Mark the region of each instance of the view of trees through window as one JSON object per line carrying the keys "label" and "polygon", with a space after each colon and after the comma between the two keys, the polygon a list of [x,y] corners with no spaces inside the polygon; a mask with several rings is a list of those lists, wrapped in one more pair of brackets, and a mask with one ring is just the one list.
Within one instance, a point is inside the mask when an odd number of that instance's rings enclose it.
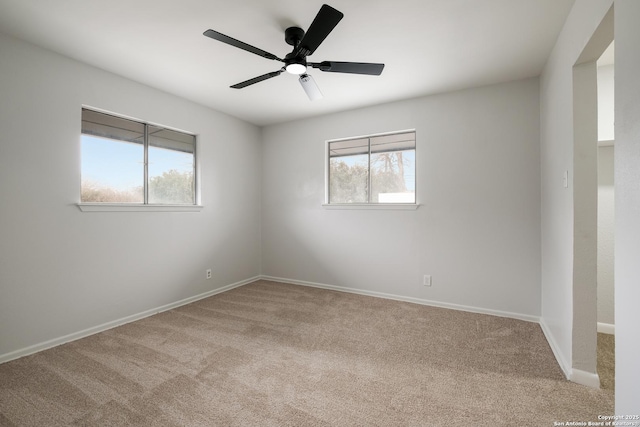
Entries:
{"label": "view of trees through window", "polygon": [[415,203],[415,131],[396,134],[375,136],[364,138],[329,142],[329,203],[339,204],[352,203]]}
{"label": "view of trees through window", "polygon": [[[141,123],[89,110],[83,109],[81,145],[82,152],[81,177],[81,202],[86,203],[195,204],[195,183],[194,179],[195,151],[195,137],[188,134]],[[148,197],[145,201],[145,184],[148,188]],[[145,181],[145,167],[148,179]],[[145,152],[148,161],[145,165]]]}

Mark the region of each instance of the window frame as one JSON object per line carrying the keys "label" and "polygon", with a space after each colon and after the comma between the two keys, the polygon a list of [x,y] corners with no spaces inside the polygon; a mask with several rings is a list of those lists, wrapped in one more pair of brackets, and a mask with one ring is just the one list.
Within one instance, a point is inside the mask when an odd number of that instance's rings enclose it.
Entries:
{"label": "window frame", "polygon": [[[82,212],[200,212],[203,207],[200,201],[200,180],[199,139],[197,134],[179,129],[139,119],[88,106],[82,105],[80,124],[80,136],[85,135],[83,131],[82,118],[84,110],[113,117],[118,119],[130,121],[144,126],[143,157],[143,202],[83,202],[75,203]],[[149,141],[149,127],[181,133],[193,137],[193,203],[179,204],[149,203],[149,146],[154,147]],[[82,162],[82,153],[80,156]]]}
{"label": "window frame", "polygon": [[[322,206],[327,209],[356,209],[403,210],[414,210],[419,207],[417,185],[418,187],[417,156],[417,135],[415,129],[402,130],[336,139],[325,140],[325,198]],[[405,134],[414,133],[414,146],[413,151],[415,152],[414,167],[415,172],[414,193],[414,202],[402,203],[383,203],[371,201],[371,139],[376,137]],[[331,143],[355,140],[368,139],[367,162],[367,202],[355,203],[330,203],[330,186],[331,182],[330,169],[331,156],[330,151]]]}

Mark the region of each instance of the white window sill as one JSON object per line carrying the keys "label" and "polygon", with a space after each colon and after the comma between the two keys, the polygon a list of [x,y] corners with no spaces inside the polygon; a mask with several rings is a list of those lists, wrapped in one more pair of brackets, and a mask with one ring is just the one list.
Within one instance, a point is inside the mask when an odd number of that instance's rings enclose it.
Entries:
{"label": "white window sill", "polygon": [[83,212],[199,212],[205,207],[201,205],[153,205],[131,204],[94,203],[78,203],[77,206]]}
{"label": "white window sill", "polygon": [[346,210],[416,210],[421,205],[417,204],[412,204],[408,203],[404,204],[395,203],[373,204],[351,203],[353,204],[322,204],[323,208],[327,209]]}

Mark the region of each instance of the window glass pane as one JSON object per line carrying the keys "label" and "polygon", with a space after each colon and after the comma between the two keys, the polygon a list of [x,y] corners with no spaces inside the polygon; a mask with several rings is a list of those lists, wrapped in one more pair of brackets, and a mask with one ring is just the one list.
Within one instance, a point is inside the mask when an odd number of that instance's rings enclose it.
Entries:
{"label": "window glass pane", "polygon": [[368,183],[368,155],[361,155],[334,157],[330,158],[329,183],[330,181],[329,198],[329,203],[367,203]]}
{"label": "window glass pane", "polygon": [[400,134],[371,137],[371,203],[415,203],[415,132]]}
{"label": "window glass pane", "polygon": [[81,169],[81,202],[144,203],[144,198],[143,184],[144,180],[144,125],[133,121],[94,111],[82,109],[82,125],[81,148],[82,152]]}
{"label": "window glass pane", "polygon": [[143,144],[121,140],[111,139],[82,134],[81,139],[82,160],[81,165],[81,202],[134,203],[144,203],[144,198],[143,184],[144,180],[143,172],[144,150]]}
{"label": "window glass pane", "polygon": [[148,202],[152,204],[195,204],[194,170],[195,136],[149,125],[148,130],[149,145],[148,154],[148,163],[149,197]]}

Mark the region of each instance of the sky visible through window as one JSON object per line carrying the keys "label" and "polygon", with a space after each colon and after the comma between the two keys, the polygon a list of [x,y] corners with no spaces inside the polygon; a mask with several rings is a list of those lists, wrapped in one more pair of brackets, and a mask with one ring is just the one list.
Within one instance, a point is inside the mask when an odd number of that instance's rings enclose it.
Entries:
{"label": "sky visible through window", "polygon": [[[144,149],[142,144],[134,143],[103,138],[83,134],[81,138],[82,159],[81,172],[83,181],[90,181],[105,186],[120,190],[126,190],[142,186],[144,178]],[[193,154],[150,146],[149,151],[149,176],[162,175],[163,171],[176,170],[182,173],[193,172]]]}

